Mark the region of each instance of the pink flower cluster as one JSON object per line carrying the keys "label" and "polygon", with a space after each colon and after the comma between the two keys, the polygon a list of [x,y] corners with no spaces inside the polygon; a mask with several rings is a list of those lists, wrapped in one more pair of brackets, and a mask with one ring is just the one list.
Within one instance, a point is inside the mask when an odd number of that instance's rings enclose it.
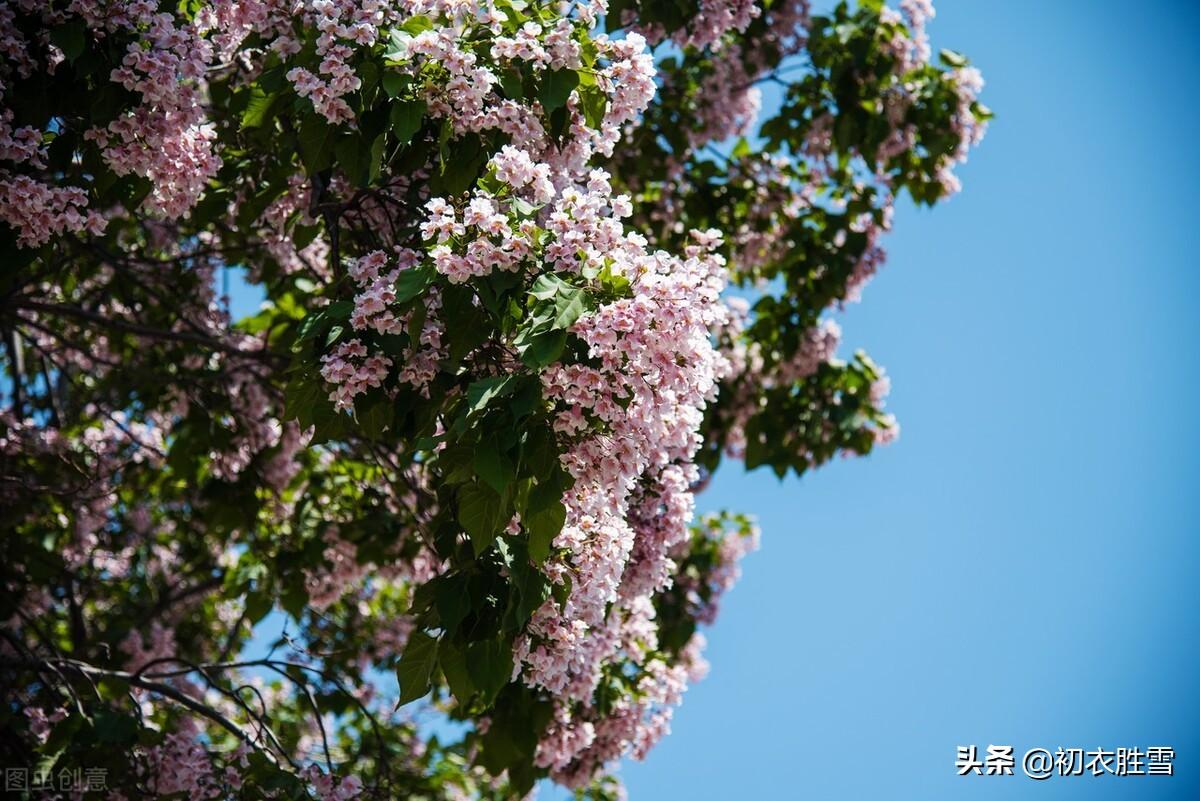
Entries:
{"label": "pink flower cluster", "polygon": [[[365,671],[371,668],[371,659],[380,660],[400,655],[415,625],[414,618],[406,613],[412,593],[416,587],[429,581],[442,572],[445,566],[432,551],[422,547],[417,553],[405,556],[391,555],[380,561],[361,561],[358,547],[342,536],[338,523],[334,522],[324,532],[323,564],[305,570],[304,585],[311,606],[322,613],[341,601],[361,616],[363,625],[370,625],[369,648],[354,656]],[[384,488],[389,506],[409,505],[413,500],[390,495],[389,488]],[[409,477],[423,486],[428,486],[424,476],[420,472]],[[366,684],[363,691],[374,691],[373,685]]]}
{"label": "pink flower cluster", "polygon": [[751,133],[761,107],[761,91],[755,84],[756,77],[747,70],[743,49],[737,44],[731,44],[713,55],[711,61],[712,69],[704,78],[696,95],[696,109],[697,123],[688,130],[689,143],[694,150],[710,142],[720,142],[731,137]]}
{"label": "pink flower cluster", "polygon": [[[116,512],[117,500],[115,485],[122,469],[131,464],[157,465],[165,453],[163,427],[129,419],[125,412],[113,412],[97,424],[89,426],[75,436],[66,436],[58,429],[43,427],[30,418],[18,421],[8,409],[0,412],[0,456],[33,458],[68,459],[87,475],[67,508],[71,516],[69,540],[63,544],[62,555],[69,569],[76,569],[85,564],[98,565],[111,576],[124,576],[129,570],[129,551],[124,548],[113,549],[105,540],[106,530]],[[4,496],[20,489],[9,485],[0,492],[0,505],[9,499]],[[88,408],[86,414],[95,414],[95,409]],[[68,525],[68,518],[62,517],[63,526]]]}
{"label": "pink flower cluster", "polygon": [[934,18],[936,13],[932,0],[900,0],[899,5],[912,33],[912,45],[911,50],[913,62],[911,66],[928,62],[932,53],[926,28],[928,21]]}
{"label": "pink flower cluster", "polygon": [[354,339],[339,344],[334,350],[322,357],[321,375],[326,382],[334,386],[329,398],[338,409],[353,409],[354,398],[373,387],[380,387],[388,376],[393,360],[382,354],[369,355],[366,347],[360,340]]}
{"label": "pink flower cluster", "polygon": [[[861,256],[856,263],[848,279],[842,303],[860,302],[862,290],[886,260],[886,252],[879,243],[883,233],[889,228],[895,199],[889,194],[885,199],[886,204],[883,210],[884,220],[882,224],[877,223],[873,215],[869,214],[861,215],[852,225],[852,230],[866,234],[867,240],[866,246]],[[842,242],[840,238],[837,245],[841,246]]]}
{"label": "pink flower cluster", "polygon": [[613,195],[609,177],[603,170],[591,170],[584,186],[567,186],[555,198],[547,164],[534,164],[527,153],[508,145],[492,160],[496,175],[519,196],[524,195],[540,205],[552,200],[542,229],[531,219],[522,217],[510,201],[497,199],[480,190],[468,202],[460,220],[454,208],[441,198],[432,199],[427,206],[429,214],[421,229],[426,239],[437,243],[431,252],[435,268],[452,282],[461,283],[475,276],[490,274],[494,269],[515,270],[535,254],[535,243],[541,240],[542,230],[551,234],[541,253],[545,263],[555,269],[574,271],[602,268],[612,249],[621,247],[624,235],[620,219],[631,215],[632,207],[628,195]]}
{"label": "pink flower cluster", "polygon": [[[759,549],[761,536],[759,526],[745,518],[740,526],[730,526],[728,516],[717,514],[709,514],[702,517],[696,528],[700,537],[717,542],[715,562],[707,576],[700,577],[708,591],[708,599],[704,600],[697,591],[698,587],[688,589],[688,598],[697,620],[711,625],[717,619],[720,598],[736,584],[741,575],[741,559]],[[682,581],[686,583],[690,580],[685,576]]]}
{"label": "pink flower cluster", "polygon": [[64,233],[80,233],[86,230],[94,234],[102,234],[106,221],[96,212],[87,210],[87,195],[83,190],[73,187],[62,188],[50,186],[24,175],[12,175],[0,168],[0,218],[17,232],[19,246],[30,248],[37,247]]}
{"label": "pink flower cluster", "polygon": [[336,527],[331,527],[325,534],[326,547],[322,553],[326,565],[319,569],[306,572],[305,587],[311,607],[322,611],[335,602],[352,587],[358,583],[368,570],[368,566],[359,564],[357,557],[357,549],[354,544],[340,537]]}
{"label": "pink flower cluster", "polygon": [[752,274],[758,268],[776,261],[786,253],[791,245],[788,236],[789,230],[802,213],[812,202],[812,186],[802,185],[797,191],[794,179],[795,171],[785,158],[763,154],[757,158],[741,160],[730,168],[730,179],[739,181],[743,187],[752,187],[752,193],[747,199],[746,219],[729,236],[736,248],[733,261],[744,274]]}
{"label": "pink flower cluster", "polygon": [[289,224],[294,218],[299,225],[314,225],[315,221],[308,213],[308,189],[303,174],[297,173],[289,178],[288,189],[268,205],[259,218],[264,245],[283,273],[290,274],[307,271],[319,277],[328,278],[329,269],[327,262],[329,245],[323,236],[317,236],[303,248],[298,249]]}
{"label": "pink flower cluster", "polygon": [[573,38],[574,28],[571,22],[565,18],[560,20],[547,32],[536,22],[527,22],[513,37],[497,36],[491,50],[492,57],[498,61],[520,59],[542,68],[561,69],[578,69],[581,65],[581,47]]}
{"label": "pink flower cluster", "polygon": [[257,454],[280,443],[281,425],[272,415],[272,407],[266,389],[267,381],[258,374],[258,365],[249,362],[234,365],[228,388],[231,413],[223,422],[234,433],[229,447],[210,453],[213,474],[226,481],[234,481],[250,463]]}
{"label": "pink flower cluster", "polygon": [[407,46],[409,59],[401,69],[417,76],[426,64],[437,64],[447,73],[447,79],[425,88],[430,115],[452,119],[456,131],[472,131],[495,126],[498,121],[494,114],[486,114],[490,104],[493,108],[498,100],[491,90],[499,82],[496,74],[486,67],[478,65],[478,57],[463,41],[457,28],[443,27],[424,31],[412,39]]}
{"label": "pink flower cluster", "polygon": [[394,283],[401,269],[411,267],[419,257],[415,252],[405,251],[402,265],[387,273],[381,272],[388,262],[387,254],[382,251],[375,251],[350,263],[349,274],[362,290],[354,297],[354,310],[350,319],[352,327],[358,331],[374,330],[381,334],[395,334],[403,331],[403,324],[393,313],[392,307],[396,299]]}
{"label": "pink flower cluster", "polygon": [[806,43],[810,21],[811,0],[781,0],[772,5],[767,12],[768,25],[762,41],[762,46],[749,54],[751,59],[761,66],[768,48],[773,48],[784,57],[799,53]]}
{"label": "pink flower cluster", "polygon": [[948,196],[956,193],[961,190],[961,183],[957,176],[953,174],[952,169],[955,164],[966,162],[970,148],[980,143],[986,133],[987,125],[986,121],[977,118],[972,108],[984,84],[982,75],[978,69],[973,67],[960,67],[950,74],[955,85],[958,103],[952,122],[953,129],[959,138],[959,144],[954,154],[940,166],[938,176],[944,188],[944,194]]}
{"label": "pink flower cluster", "polygon": [[26,13],[33,10],[34,4],[27,1],[3,0],[0,4],[0,56],[14,65],[18,74],[23,77],[30,75],[36,67],[36,63],[30,51],[30,44],[23,35],[17,21],[17,8]]}
{"label": "pink flower cluster", "polygon": [[823,320],[817,325],[804,332],[800,346],[792,358],[779,366],[776,379],[782,384],[788,384],[816,373],[821,364],[831,361],[834,357],[841,338],[841,327],[832,320]]}
{"label": "pink flower cluster", "polygon": [[152,663],[174,656],[178,651],[173,630],[158,620],[153,620],[148,633],[131,630],[119,646],[127,658],[127,668],[131,671],[136,671]]}
{"label": "pink flower cluster", "polygon": [[180,22],[169,13],[158,13],[156,5],[142,0],[126,4],[123,14],[112,14],[107,6],[93,0],[81,0],[72,7],[88,21],[107,33],[122,31],[135,34],[120,65],[112,71],[111,80],[142,97],[140,105],[103,127],[84,132],[86,137],[101,146],[105,160],[117,175],[135,174],[151,181],[151,191],[145,202],[148,210],[167,218],[180,217],[193,206],[222,163],[212,148],[217,135],[213,125],[205,121],[202,99],[205,71],[213,59],[213,49],[197,22]]}
{"label": "pink flower cluster", "polygon": [[197,16],[200,26],[213,32],[211,37],[217,58],[224,61],[231,59],[246,37],[253,33],[267,29],[272,21],[272,6],[280,5],[280,0],[211,0],[201,8]]}
{"label": "pink flower cluster", "polygon": [[[497,129],[509,135],[512,145],[530,155],[534,162],[549,165],[558,185],[585,172],[594,152],[609,156],[620,137],[620,127],[640,115],[655,94],[653,59],[643,37],[633,32],[618,40],[589,35],[587,19],[592,10],[585,5],[576,5],[578,20],[560,20],[551,27],[530,23],[513,36],[492,36],[485,51],[496,63],[482,64],[476,48],[465,46],[461,27],[474,25],[485,42],[493,25],[489,22],[503,12],[480,9],[479,18],[467,23],[467,6],[440,2],[414,3],[414,13],[435,11],[443,15],[443,26],[426,30],[406,40],[404,58],[392,67],[421,81],[430,116],[450,119],[456,133]],[[588,76],[608,98],[605,115],[597,130],[585,125],[577,91],[568,100],[570,119],[565,144],[553,143],[545,130],[545,115],[540,103],[524,103],[502,98],[493,90],[499,82],[498,72],[516,62],[527,61],[538,74],[548,68],[573,69],[582,67],[580,54],[583,41],[590,41],[600,58]],[[434,82],[421,79],[431,64],[444,72],[447,78]]]}
{"label": "pink flower cluster", "polygon": [[278,496],[283,495],[301,469],[297,458],[311,438],[311,430],[303,432],[294,421],[289,421],[283,425],[276,452],[267,460],[262,469],[263,483]]}
{"label": "pink flower cluster", "polygon": [[683,47],[719,49],[726,34],[735,31],[740,32],[745,31],[749,24],[762,13],[755,0],[700,0],[698,12],[689,22],[686,28],[680,30],[676,35],[676,41]]}
{"label": "pink flower cluster", "polygon": [[598,81],[609,95],[609,106],[595,147],[602,155],[609,156],[620,135],[620,125],[634,120],[644,111],[658,91],[654,81],[656,73],[652,55],[647,51],[645,39],[640,34],[630,33],[620,40],[610,40],[603,36],[596,39],[601,52],[611,61],[598,77]]}
{"label": "pink flower cluster", "polygon": [[559,705],[539,745],[534,761],[539,767],[548,768],[553,779],[569,787],[581,788],[598,773],[627,754],[642,760],[651,748],[670,731],[670,720],[689,683],[699,681],[707,674],[708,665],[700,654],[705,644],[703,635],[696,633],[672,664],[654,656],[637,667],[632,692],[617,698],[608,713],[600,717],[595,710],[585,708],[572,712]]}
{"label": "pink flower cluster", "polygon": [[[540,760],[571,783],[591,775],[593,769],[628,750],[643,751],[665,728],[665,719],[646,710],[673,703],[684,683],[683,674],[648,657],[654,646],[653,608],[648,597],[670,580],[669,552],[686,539],[693,506],[690,487],[699,477],[692,459],[700,443],[699,427],[705,407],[727,365],[711,345],[709,330],[724,320],[725,310],[719,299],[725,280],[724,262],[711,252],[720,240],[716,232],[696,232],[697,244],[688,248],[683,259],[647,252],[641,236],[629,232],[606,252],[614,271],[630,279],[632,294],[581,318],[574,329],[599,365],[553,364],[543,375],[544,394],[560,404],[555,428],[573,443],[561,460],[576,482],[564,499],[568,519],[553,545],[562,554],[546,566],[552,578],[571,576],[572,592],[562,608],[550,600],[539,610],[515,649],[524,682],[550,690],[557,697],[559,727],[552,729]],[[623,709],[601,717],[590,705],[602,669],[621,653],[645,670],[639,695],[646,707]],[[584,731],[562,732],[580,718],[592,722],[593,739]]]}
{"label": "pink flower cluster", "polygon": [[744,31],[763,11],[754,2],[745,0],[707,0],[701,3],[700,13],[687,28],[677,33],[676,40],[685,46],[710,49],[710,66],[693,96],[697,123],[688,129],[689,147],[697,149],[710,142],[719,142],[734,136],[748,135],[753,129],[761,106],[761,92],[757,85],[769,69],[763,53],[777,51],[782,59],[798,52],[806,40],[809,17],[809,0],[783,0],[766,11],[766,28],[759,41],[740,42],[728,38],[727,34]]}
{"label": "pink flower cluster", "polygon": [[543,205],[550,202],[555,194],[555,188],[550,179],[550,165],[543,163],[536,163],[527,152],[507,144],[491,161],[496,177],[514,190],[525,195],[536,205]]}
{"label": "pink flower cluster", "polygon": [[[543,252],[546,262],[559,270],[581,271],[604,268],[607,259],[612,258],[614,250],[627,249],[630,242],[624,235],[621,220],[631,215],[633,209],[628,195],[613,195],[608,173],[598,169],[589,173],[587,183],[582,189],[573,187],[566,188],[555,201],[546,223],[546,229],[554,236]],[[639,241],[631,243],[636,247],[643,247],[644,243]]]}
{"label": "pink flower cluster", "polygon": [[217,798],[221,791],[221,784],[209,755],[203,744],[203,733],[192,718],[185,716],[174,730],[166,735],[163,744],[149,749],[144,770],[144,786],[156,797],[177,795],[198,801]]}
{"label": "pink flower cluster", "polygon": [[26,175],[14,172],[2,162],[8,162],[14,167],[44,169],[47,155],[42,132],[27,126],[16,129],[12,127],[13,114],[9,108],[0,111],[0,218],[16,231],[19,245],[28,248],[37,247],[62,234],[88,231],[95,234],[103,233],[105,221],[97,212],[87,210],[88,199],[84,190],[74,187],[55,187]]}
{"label": "pink flower cluster", "polygon": [[[975,67],[959,67],[949,74],[959,101],[952,119],[952,129],[960,141],[955,152],[942,160],[938,167],[937,177],[943,188],[943,196],[951,196],[961,190],[961,182],[953,172],[954,165],[966,162],[970,148],[980,143],[986,132],[986,121],[977,118],[972,108],[983,86],[982,74]],[[898,30],[889,44],[897,58],[896,73],[902,78],[906,73],[929,63],[932,53],[926,26],[936,16],[932,0],[901,0],[899,13],[885,6],[880,13],[883,21],[897,26]],[[895,129],[876,157],[881,163],[913,147],[916,135],[911,126],[901,126],[899,122],[912,99],[903,85],[900,91],[888,99],[887,116]],[[907,32],[898,28],[903,23],[907,25]]]}
{"label": "pink flower cluster", "polygon": [[732,458],[743,458],[747,442],[745,428],[751,417],[758,412],[762,390],[790,385],[812,375],[824,364],[833,360],[841,337],[840,327],[833,320],[825,320],[803,333],[799,349],[789,358],[781,360],[775,354],[770,369],[758,343],[747,345],[740,335],[748,310],[745,302],[732,297],[729,301],[735,322],[722,336],[722,345],[733,366],[731,372],[738,377],[730,388],[732,395],[724,416],[725,438],[724,451]]}
{"label": "pink flower cluster", "polygon": [[47,715],[41,707],[27,707],[23,712],[30,722],[30,730],[41,744],[46,742],[55,724],[68,717],[68,711],[64,708],[58,709]]}
{"label": "pink flower cluster", "polygon": [[[671,665],[652,654],[658,643],[650,594],[635,594],[623,600],[627,615],[621,637],[619,673],[634,680],[630,693],[621,695],[604,715],[586,705],[557,704],[554,716],[539,746],[535,763],[550,770],[554,779],[570,786],[580,786],[603,768],[628,753],[639,759],[668,731],[671,716],[689,682],[699,681],[709,668],[701,655],[706,640],[696,632]],[[691,612],[699,622],[712,622],[715,618],[720,598],[736,581],[740,574],[739,560],[758,547],[759,529],[747,519],[732,527],[724,515],[706,515],[695,529],[695,537],[716,544],[712,565],[704,576],[681,575],[676,590],[683,592]],[[691,546],[689,537],[675,544],[671,556],[682,560]],[[627,567],[623,590],[629,587],[631,569]],[[639,530],[638,547],[647,539],[646,532]],[[631,566],[636,574],[636,555]]]}
{"label": "pink flower cluster", "polygon": [[298,94],[309,99],[317,112],[334,124],[353,120],[355,114],[343,97],[361,88],[361,80],[349,62],[357,46],[370,47],[376,43],[380,27],[388,18],[387,5],[379,0],[314,0],[306,4],[308,20],[319,32],[316,42],[316,50],[321,59],[317,75],[302,67],[295,67],[287,73],[288,80],[292,82]]}
{"label": "pink flower cluster", "polygon": [[361,781],[357,776],[347,776],[339,780],[334,776],[324,772],[318,765],[311,765],[304,770],[303,776],[310,784],[317,795],[318,801],[353,801],[359,797],[363,789]]}
{"label": "pink flower cluster", "polygon": [[403,272],[416,266],[422,256],[415,251],[398,247],[394,253],[395,265],[390,267],[389,255],[383,251],[374,251],[349,263],[348,272],[361,290],[354,298],[354,308],[349,319],[355,331],[373,331],[380,334],[400,334],[406,331],[413,340],[405,355],[397,375],[398,380],[418,388],[428,398],[428,385],[437,373],[439,362],[447,355],[443,342],[444,328],[437,315],[440,308],[440,294],[436,288],[431,288],[424,297],[424,317],[419,331],[411,330],[412,313],[396,314],[395,282]]}
{"label": "pink flower cluster", "polygon": [[427,204],[428,218],[422,225],[422,234],[428,241],[437,242],[430,252],[435,268],[453,283],[462,283],[473,277],[490,274],[494,269],[514,271],[532,255],[536,229],[533,221],[516,219],[515,213],[503,213],[499,202],[485,191],[477,190],[464,209],[460,220],[454,208],[441,198],[434,198]]}

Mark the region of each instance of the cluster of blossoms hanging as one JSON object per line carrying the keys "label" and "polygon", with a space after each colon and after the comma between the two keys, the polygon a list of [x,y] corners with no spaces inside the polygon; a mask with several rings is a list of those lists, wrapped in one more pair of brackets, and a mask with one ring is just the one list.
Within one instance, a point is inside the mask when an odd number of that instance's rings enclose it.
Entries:
{"label": "cluster of blossoms hanging", "polygon": [[[705,675],[702,633],[759,537],[751,519],[726,513],[696,516],[696,498],[724,457],[800,474],[840,454],[864,454],[899,431],[883,406],[890,382],[864,353],[840,361],[833,311],[855,300],[885,259],[881,241],[901,192],[929,205],[959,189],[953,170],[982,136],[990,114],[976,99],[983,81],[959,54],[930,49],[928,1],[904,0],[896,11],[874,0],[813,17],[806,0],[536,3],[523,0],[194,0],[184,3],[0,0],[0,254],[12,265],[0,292],[4,405],[0,413],[0,525],[14,534],[0,581],[0,672],[6,691],[5,763],[109,768],[111,798],[517,798],[545,777],[599,799],[621,794],[611,772],[625,755],[641,759],[664,734],[687,685]],[[414,707],[458,721],[458,739],[431,737]],[[231,276],[263,300],[257,311],[234,313],[228,293]],[[782,105],[763,121],[759,84],[786,83]]]}

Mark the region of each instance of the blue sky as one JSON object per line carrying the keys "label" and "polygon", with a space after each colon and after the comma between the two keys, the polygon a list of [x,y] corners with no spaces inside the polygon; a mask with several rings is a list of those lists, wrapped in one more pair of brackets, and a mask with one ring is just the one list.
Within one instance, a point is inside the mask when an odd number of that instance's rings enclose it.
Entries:
{"label": "blue sky", "polygon": [[[1197,683],[1200,568],[1196,392],[1200,388],[1196,256],[1200,243],[1193,195],[1200,164],[1197,149],[1200,9],[1194,3],[938,0],[933,44],[966,52],[986,75],[985,101],[999,113],[985,141],[961,171],[965,192],[933,212],[902,208],[888,243],[890,262],[842,318],[846,348],[866,347],[894,378],[889,408],[902,420],[902,439],[869,458],[836,463],[799,481],[728,466],[700,501],[701,508],[729,507],[757,513],[765,536],[709,635],[710,676],[690,691],[669,735],[646,760],[621,769],[632,801],[762,799],[1200,799],[1200,688]],[[1169,745],[1177,750],[1175,777],[965,777],[954,775],[955,746],[965,744],[1084,749]]]}

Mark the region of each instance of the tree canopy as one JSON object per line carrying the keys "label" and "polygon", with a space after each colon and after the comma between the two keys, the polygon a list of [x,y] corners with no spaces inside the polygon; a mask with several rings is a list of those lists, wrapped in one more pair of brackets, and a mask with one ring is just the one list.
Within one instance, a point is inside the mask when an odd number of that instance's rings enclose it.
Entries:
{"label": "tree canopy", "polygon": [[[599,800],[622,793],[612,771],[623,757],[642,758],[664,733],[687,685],[705,674],[702,632],[759,536],[752,518],[736,512],[696,515],[695,498],[723,462],[800,475],[838,455],[864,455],[899,432],[884,406],[889,378],[863,351],[838,358],[840,331],[828,312],[855,301],[884,260],[883,239],[899,197],[930,206],[959,190],[954,172],[992,115],[977,99],[983,81],[963,55],[929,46],[930,0],[843,2],[817,15],[805,0],[396,0],[0,0],[0,311],[4,402],[0,417],[0,580],[0,755],[7,766],[104,770],[104,788],[84,788],[84,798],[519,798],[545,777]],[[229,280],[264,299],[256,314],[232,319]]]}

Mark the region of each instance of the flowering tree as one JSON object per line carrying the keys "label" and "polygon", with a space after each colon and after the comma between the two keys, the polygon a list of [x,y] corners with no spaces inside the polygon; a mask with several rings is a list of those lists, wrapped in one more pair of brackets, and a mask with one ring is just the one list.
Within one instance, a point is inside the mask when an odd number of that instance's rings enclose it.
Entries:
{"label": "flowering tree", "polygon": [[[837,359],[838,327],[821,315],[855,299],[885,258],[880,242],[900,193],[929,206],[958,189],[952,170],[985,131],[980,75],[953,51],[930,55],[927,0],[902,0],[898,13],[874,0],[811,15],[807,0],[486,0],[0,0],[0,294],[5,404],[0,416],[0,520],[5,536],[0,628],[0,762],[44,769],[104,769],[107,798],[515,798],[545,777],[600,799],[621,792],[609,772],[624,755],[641,758],[663,734],[687,684],[704,674],[701,633],[758,535],[748,517],[693,514],[694,499],[724,458],[799,475],[839,454],[865,454],[898,432],[883,408],[888,378],[864,353]],[[234,267],[265,299],[257,315],[233,321],[217,285]],[[255,625],[269,617],[284,633],[247,650]],[[759,120],[761,86],[780,86],[768,119]]]}

